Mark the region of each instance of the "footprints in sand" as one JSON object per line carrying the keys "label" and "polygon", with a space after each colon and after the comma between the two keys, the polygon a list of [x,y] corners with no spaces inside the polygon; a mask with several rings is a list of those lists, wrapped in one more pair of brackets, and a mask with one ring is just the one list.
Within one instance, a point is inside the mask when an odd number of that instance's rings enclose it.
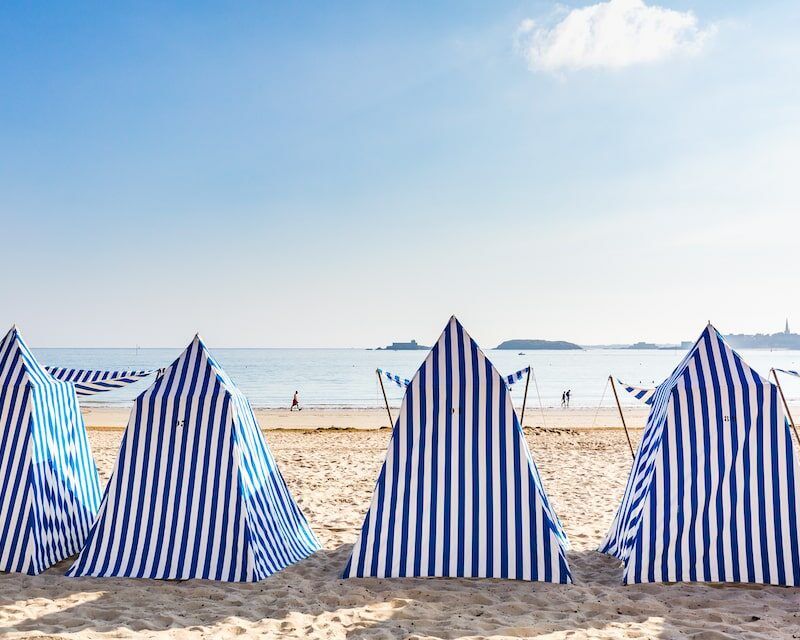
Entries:
{"label": "footprints in sand", "polygon": [[[549,493],[571,539],[570,563],[577,583],[569,586],[496,580],[344,580],[339,577],[366,511],[389,438],[389,432],[365,432],[297,434],[269,432],[270,445],[286,479],[324,545],[324,550],[263,582],[254,584],[226,584],[198,581],[172,582],[64,577],[69,560],[38,577],[0,574],[0,637],[14,639],[42,633],[54,637],[174,638],[180,640],[200,637],[375,638],[487,637],[610,638],[690,638],[703,639],[800,637],[800,597],[796,590],[764,587],[716,587],[696,585],[622,587],[620,563],[595,551],[623,491],[631,460],[627,445],[618,433],[538,434],[527,436]],[[90,432],[91,445],[107,477],[119,444],[119,434]]]}

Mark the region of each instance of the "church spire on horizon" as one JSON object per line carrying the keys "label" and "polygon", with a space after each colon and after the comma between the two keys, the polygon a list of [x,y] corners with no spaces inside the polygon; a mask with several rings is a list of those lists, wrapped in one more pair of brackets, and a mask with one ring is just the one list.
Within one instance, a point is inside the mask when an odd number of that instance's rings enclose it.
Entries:
{"label": "church spire on horizon", "polygon": [[784,333],[788,335],[790,332],[788,321],[788,317],[786,320],[785,329]]}

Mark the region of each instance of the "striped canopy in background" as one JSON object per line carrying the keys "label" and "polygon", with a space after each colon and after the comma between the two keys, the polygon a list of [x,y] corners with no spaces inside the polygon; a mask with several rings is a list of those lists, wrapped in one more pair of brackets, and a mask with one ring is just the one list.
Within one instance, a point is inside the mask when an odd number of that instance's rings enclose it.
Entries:
{"label": "striped canopy in background", "polygon": [[777,369],[773,369],[778,372],[783,373],[797,377],[800,377],[800,371],[792,370],[787,370],[775,368]]}
{"label": "striped canopy in background", "polygon": [[541,478],[527,446],[503,378],[454,316],[407,388],[370,507],[343,577],[397,577],[408,576],[491,577],[566,583],[572,581],[566,558],[567,539],[542,487]]}
{"label": "striped canopy in background", "polygon": [[620,508],[600,550],[619,558],[624,563],[624,582],[733,582],[800,586],[800,496],[798,460],[776,388],[747,365],[710,324],[668,380],[659,385]]}
{"label": "striped canopy in background", "polygon": [[249,402],[210,355],[197,335],[181,356],[136,399],[115,466],[86,545],[69,572],[69,576],[123,576],[168,579],[202,578],[226,581],[258,581],[315,552],[320,546],[284,481],[256,421]]}
{"label": "striped canopy in background", "polygon": [[[379,374],[385,377],[390,381],[402,388],[406,387],[410,384],[410,380],[406,379],[402,379],[397,375],[379,368],[377,370]],[[510,386],[523,379],[524,379],[530,370],[529,366],[514,373],[504,377],[506,383]]]}
{"label": "striped canopy in background", "polygon": [[391,382],[402,388],[407,387],[410,382],[408,379],[401,379],[399,376],[388,371],[385,371],[379,368],[377,370],[379,375],[381,375]]}
{"label": "striped canopy in background", "polygon": [[648,388],[629,385],[617,379],[617,383],[628,393],[632,395],[637,399],[647,405],[652,405],[656,392],[657,388]]}
{"label": "striped canopy in background", "polygon": [[98,473],[89,446],[84,424],[73,385],[53,379],[36,360],[14,326],[0,342],[0,570],[32,574],[38,574],[54,564],[78,552],[87,536],[101,497]]}
{"label": "striped canopy in background", "polygon": [[506,384],[510,386],[524,379],[530,371],[530,367],[527,367],[505,377]]}
{"label": "striped canopy in background", "polygon": [[77,396],[89,396],[99,393],[109,391],[123,387],[145,378],[156,372],[155,370],[135,371],[106,371],[74,369],[55,367],[46,367],[47,372],[55,379],[74,383]]}

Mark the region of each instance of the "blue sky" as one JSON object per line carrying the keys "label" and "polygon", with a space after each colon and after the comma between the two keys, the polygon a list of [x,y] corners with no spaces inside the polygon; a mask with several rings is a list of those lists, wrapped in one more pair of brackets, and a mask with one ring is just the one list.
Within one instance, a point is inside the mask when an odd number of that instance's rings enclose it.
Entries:
{"label": "blue sky", "polygon": [[[574,2],[312,3],[62,4],[5,3],[0,9],[0,219],[4,231],[0,325],[18,324],[34,346],[173,346],[185,343],[198,329],[212,346],[372,346],[398,339],[433,340],[452,312],[487,346],[513,336],[566,339],[585,343],[691,339],[710,318],[724,332],[780,329],[786,316],[800,328],[798,273],[800,106],[800,8],[795,2]],[[642,20],[638,34],[613,32],[619,14]],[[600,41],[584,42],[587,23]]]}

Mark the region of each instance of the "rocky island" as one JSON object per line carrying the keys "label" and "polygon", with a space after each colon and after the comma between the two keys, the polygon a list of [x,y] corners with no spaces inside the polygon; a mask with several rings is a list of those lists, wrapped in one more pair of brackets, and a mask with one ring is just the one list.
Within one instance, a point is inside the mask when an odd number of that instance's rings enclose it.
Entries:
{"label": "rocky island", "polygon": [[404,351],[425,350],[429,350],[431,347],[418,344],[416,340],[412,340],[408,342],[395,342],[385,347],[379,347],[375,350],[393,350]]}
{"label": "rocky island", "polygon": [[502,342],[496,349],[503,350],[582,350],[582,346],[566,341],[555,341],[535,339],[513,339]]}
{"label": "rocky island", "polygon": [[624,348],[634,350],[674,350],[680,347],[677,345],[670,345],[658,344],[646,342],[637,342]]}

